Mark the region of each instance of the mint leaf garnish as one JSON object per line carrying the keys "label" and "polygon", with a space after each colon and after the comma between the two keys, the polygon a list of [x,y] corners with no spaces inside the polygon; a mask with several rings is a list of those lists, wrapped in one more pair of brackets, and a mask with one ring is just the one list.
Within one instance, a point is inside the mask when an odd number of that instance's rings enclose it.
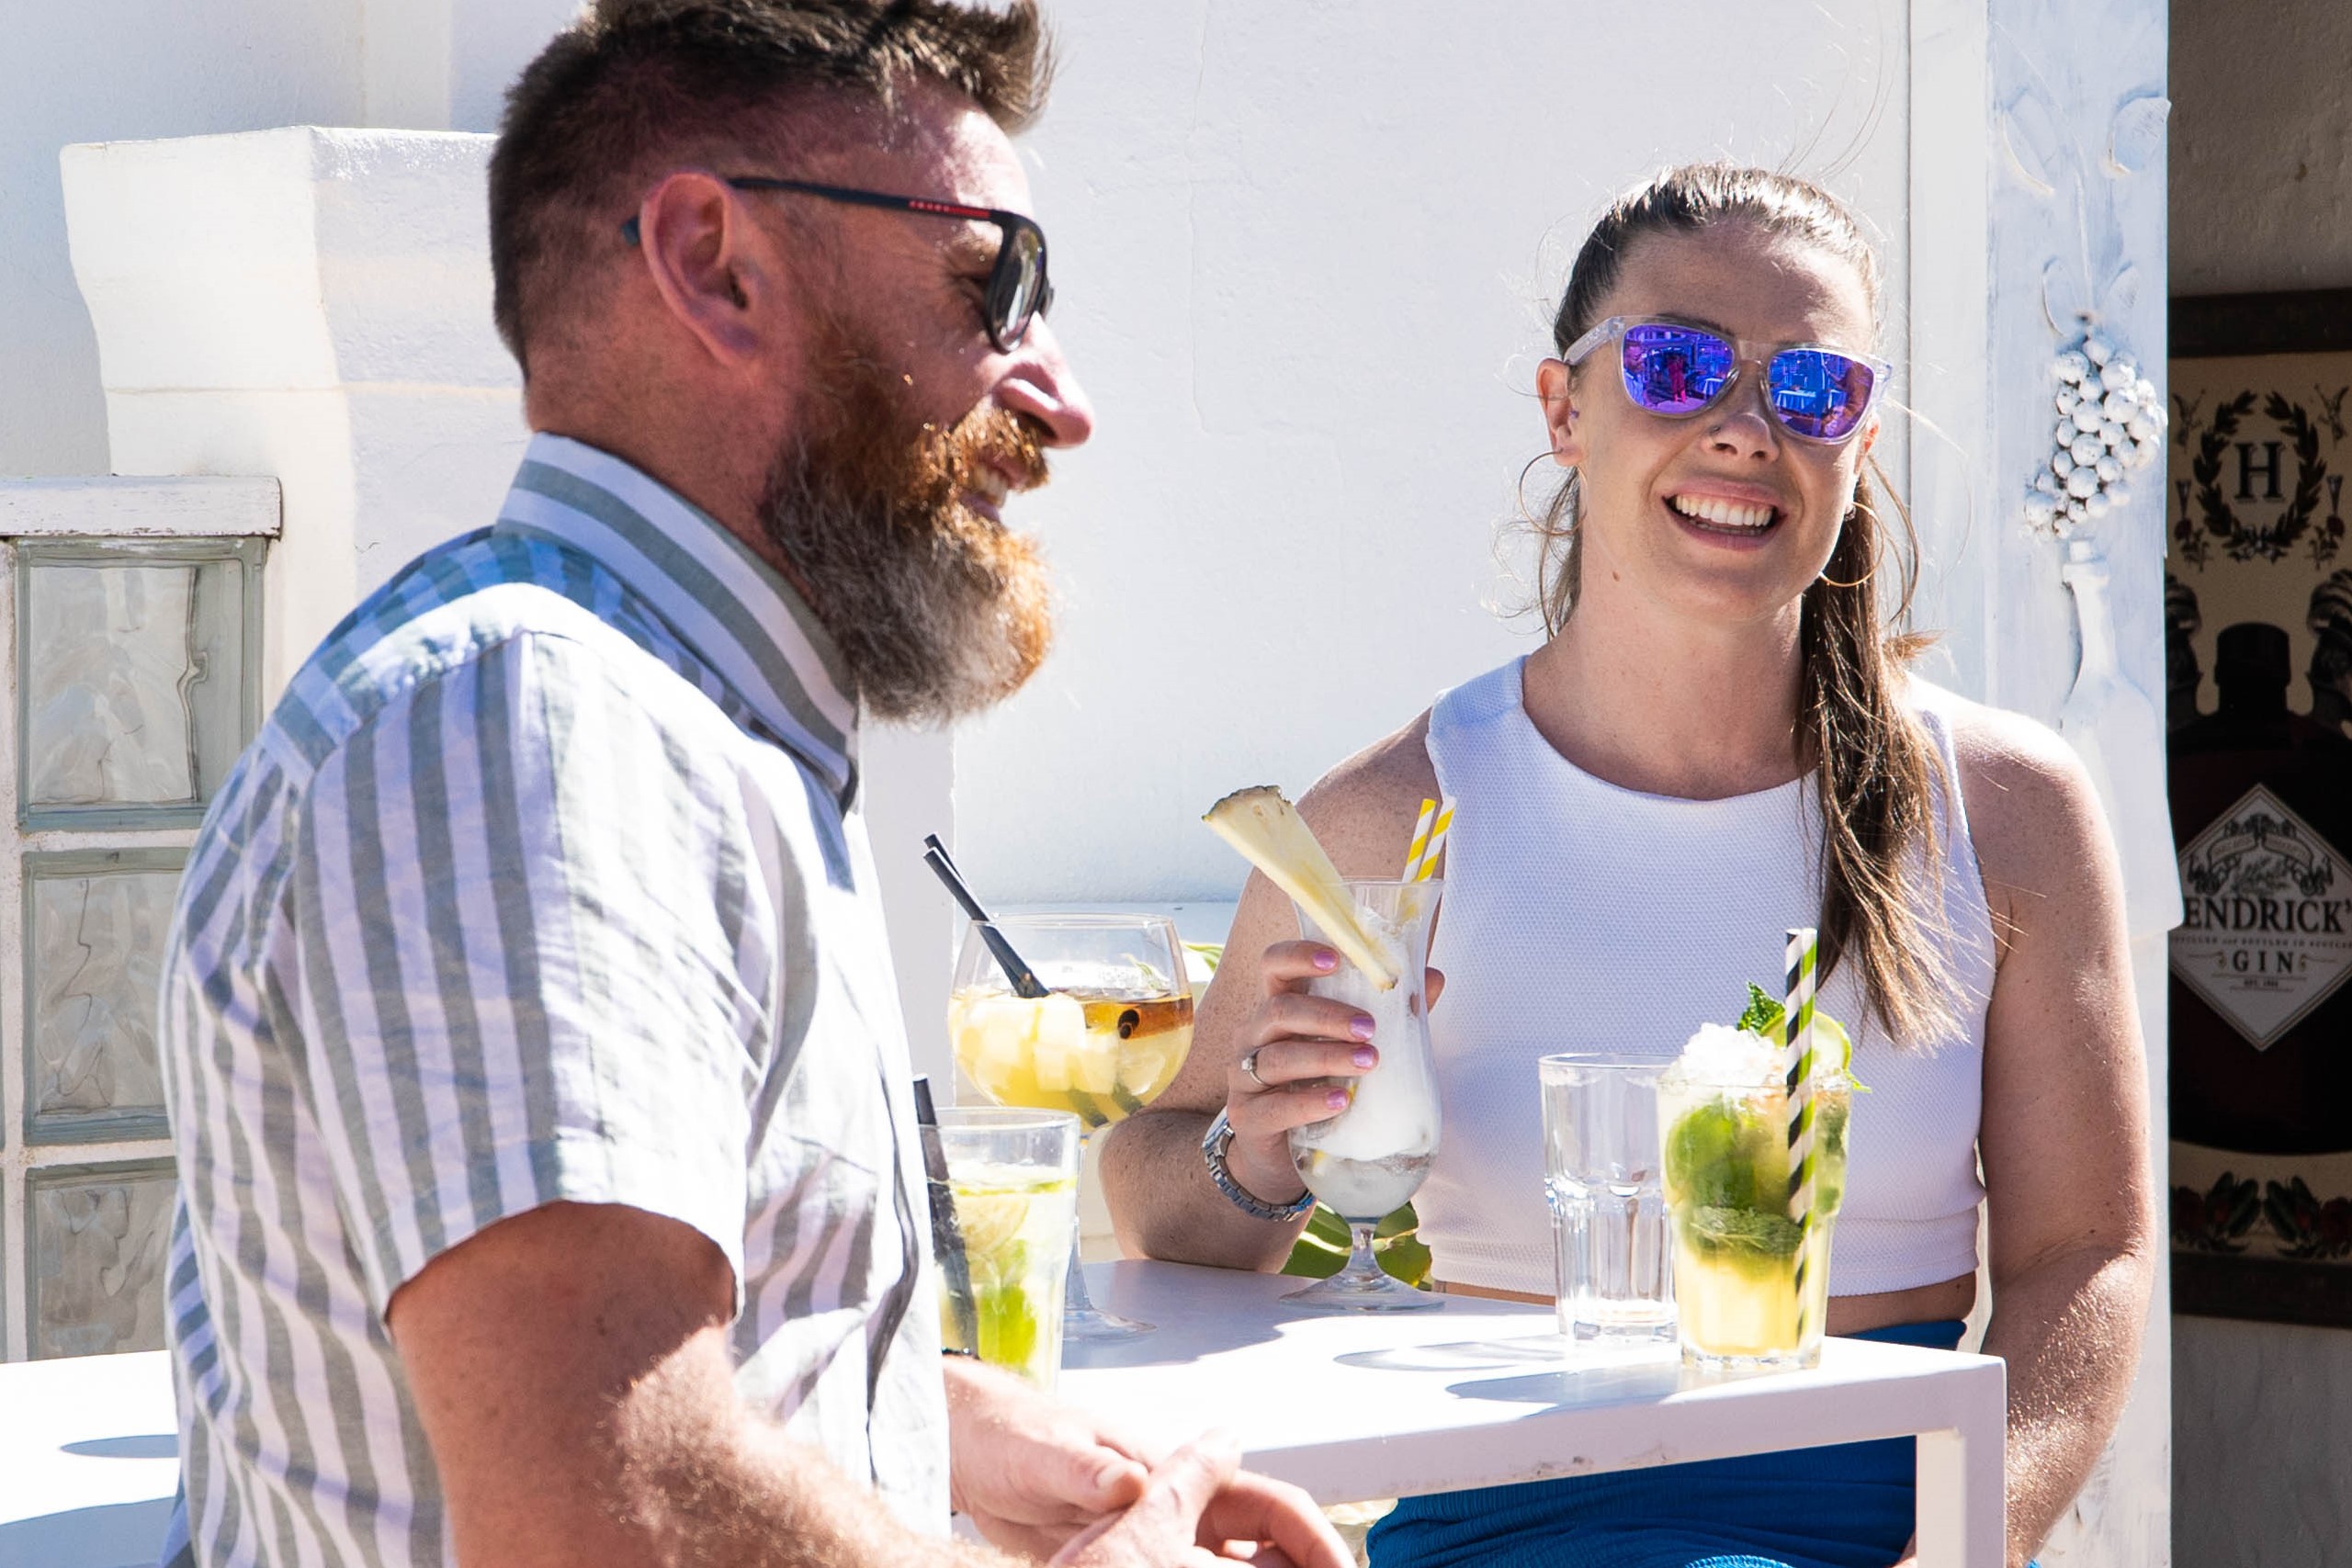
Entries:
{"label": "mint leaf garnish", "polygon": [[1746,1008],[1733,1027],[1757,1034],[1769,1040],[1777,1039],[1785,1010],[1782,1004],[1752,982],[1748,984],[1748,1000]]}

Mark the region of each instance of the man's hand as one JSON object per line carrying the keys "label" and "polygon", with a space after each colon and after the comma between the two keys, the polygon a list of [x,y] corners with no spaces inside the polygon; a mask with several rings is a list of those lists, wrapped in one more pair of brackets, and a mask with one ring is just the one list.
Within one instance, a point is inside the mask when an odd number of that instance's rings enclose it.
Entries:
{"label": "man's hand", "polygon": [[965,1358],[948,1358],[944,1361],[949,1414],[951,1501],[993,1545],[1040,1559],[1053,1557],[1075,1534],[1126,1509],[1145,1495],[1148,1472],[1136,1449],[1078,1411],[1047,1398],[1014,1376]]}
{"label": "man's hand", "polygon": [[1102,1521],[1073,1539],[1052,1561],[1060,1568],[1213,1568],[1245,1562],[1256,1568],[1351,1568],[1352,1557],[1309,1497],[1296,1487],[1238,1471],[1238,1448],[1224,1434],[1209,1434],[1180,1450],[1150,1471],[1141,1498],[1118,1517]]}

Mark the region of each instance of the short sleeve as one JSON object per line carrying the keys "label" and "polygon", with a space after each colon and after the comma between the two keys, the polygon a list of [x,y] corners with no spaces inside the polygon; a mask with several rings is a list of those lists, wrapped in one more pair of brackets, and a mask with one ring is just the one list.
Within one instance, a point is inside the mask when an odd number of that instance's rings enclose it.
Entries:
{"label": "short sleeve", "polygon": [[721,1248],[742,1293],[747,1135],[769,984],[740,784],[702,725],[725,720],[655,661],[539,632],[511,637],[416,684],[353,730],[314,773],[302,808],[285,907],[288,992],[335,1190],[376,1310],[435,1257],[501,1220],[555,1201],[624,1204],[689,1224]]}

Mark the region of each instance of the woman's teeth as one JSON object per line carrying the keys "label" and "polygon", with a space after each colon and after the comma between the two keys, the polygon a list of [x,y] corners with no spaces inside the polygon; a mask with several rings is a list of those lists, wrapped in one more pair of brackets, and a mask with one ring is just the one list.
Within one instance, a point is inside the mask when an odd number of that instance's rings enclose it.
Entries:
{"label": "woman's teeth", "polygon": [[1717,531],[1759,533],[1770,527],[1777,516],[1776,509],[1769,505],[1737,502],[1717,497],[1678,495],[1669,498],[1668,504],[1680,514]]}

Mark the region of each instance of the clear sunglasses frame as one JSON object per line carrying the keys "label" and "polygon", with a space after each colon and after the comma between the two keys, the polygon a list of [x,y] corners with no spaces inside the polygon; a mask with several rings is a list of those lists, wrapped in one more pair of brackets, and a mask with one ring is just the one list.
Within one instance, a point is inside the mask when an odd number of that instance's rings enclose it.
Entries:
{"label": "clear sunglasses frame", "polygon": [[[1821,446],[1841,446],[1865,427],[1894,369],[1890,361],[1848,348],[1818,343],[1753,344],[1697,322],[1661,316],[1612,316],[1597,323],[1563,352],[1562,361],[1574,368],[1604,344],[1623,339],[1634,328],[1658,325],[1709,336],[1732,346],[1735,367],[1713,397],[1690,410],[1677,412],[1652,408],[1644,402],[1631,383],[1632,371],[1621,364],[1619,375],[1630,401],[1644,412],[1664,419],[1694,418],[1721,403],[1751,364],[1765,372],[1767,392],[1765,401],[1776,424],[1793,439]],[[1870,372],[1871,382],[1849,428],[1834,437],[1812,434],[1792,426],[1786,412],[1771,396],[1770,366],[1790,353],[1811,353],[1837,357],[1862,367]]]}

